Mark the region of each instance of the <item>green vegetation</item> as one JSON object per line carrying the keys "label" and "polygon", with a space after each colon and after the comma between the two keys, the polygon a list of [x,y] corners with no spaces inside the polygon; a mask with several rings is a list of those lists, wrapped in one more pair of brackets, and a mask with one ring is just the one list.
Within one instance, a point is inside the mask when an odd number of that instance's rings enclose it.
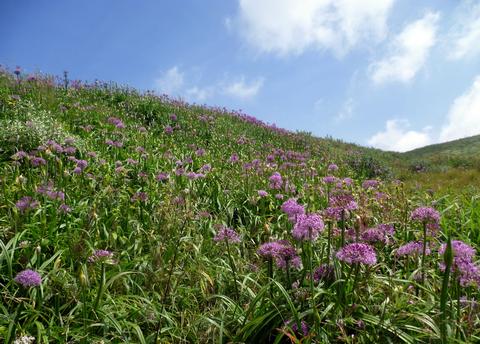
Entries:
{"label": "green vegetation", "polygon": [[480,243],[480,195],[473,183],[460,191],[457,185],[444,185],[436,192],[426,189],[426,183],[443,178],[438,170],[409,171],[410,156],[353,146],[337,140],[316,138],[306,133],[292,133],[238,112],[187,104],[177,100],[101,83],[89,85],[38,75],[30,77],[0,71],[0,337],[6,344],[34,337],[37,343],[422,343],[471,343],[480,341],[479,268],[475,249]]}

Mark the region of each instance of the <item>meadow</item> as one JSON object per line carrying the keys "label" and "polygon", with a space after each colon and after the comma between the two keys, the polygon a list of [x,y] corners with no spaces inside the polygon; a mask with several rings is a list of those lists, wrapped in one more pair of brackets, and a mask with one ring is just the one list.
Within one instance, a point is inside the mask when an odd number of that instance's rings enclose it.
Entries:
{"label": "meadow", "polygon": [[385,153],[279,128],[237,111],[197,105],[104,82],[85,83],[46,75],[25,75],[21,70],[0,69],[0,338],[6,343],[456,343],[480,343],[480,267],[476,249],[480,242],[480,193],[472,176],[469,187],[432,189],[415,185],[415,177],[430,182],[447,178],[440,172],[409,175],[407,182],[398,179],[394,155],[384,158]]}

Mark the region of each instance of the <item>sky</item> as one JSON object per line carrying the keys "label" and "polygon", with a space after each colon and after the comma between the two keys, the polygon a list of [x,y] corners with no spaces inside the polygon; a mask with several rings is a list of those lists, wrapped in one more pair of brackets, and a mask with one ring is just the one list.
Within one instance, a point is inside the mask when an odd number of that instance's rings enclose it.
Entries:
{"label": "sky", "polygon": [[406,151],[426,145],[480,134],[480,0],[285,0],[90,0],[0,0],[0,64],[13,70],[18,64],[25,73],[42,72],[61,76],[66,69],[71,79],[112,81],[142,90],[153,90],[159,94],[165,93],[192,103],[222,106],[243,112],[286,129],[310,132],[317,136],[327,136],[387,150]]}

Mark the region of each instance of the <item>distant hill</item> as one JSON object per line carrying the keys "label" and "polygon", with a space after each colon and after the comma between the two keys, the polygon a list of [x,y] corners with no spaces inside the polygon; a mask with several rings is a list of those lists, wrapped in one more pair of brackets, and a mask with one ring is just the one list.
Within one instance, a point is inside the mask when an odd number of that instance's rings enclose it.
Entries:
{"label": "distant hill", "polygon": [[438,144],[435,144],[423,147],[404,153],[403,156],[412,159],[427,159],[435,157],[437,155],[456,157],[462,157],[467,158],[471,157],[475,158],[480,155],[480,135],[474,136],[456,140]]}

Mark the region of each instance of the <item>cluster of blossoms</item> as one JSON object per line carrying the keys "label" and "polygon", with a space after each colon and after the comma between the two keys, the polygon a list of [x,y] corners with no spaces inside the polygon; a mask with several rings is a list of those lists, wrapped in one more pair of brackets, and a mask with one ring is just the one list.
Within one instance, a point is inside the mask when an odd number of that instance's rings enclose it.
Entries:
{"label": "cluster of blossoms", "polygon": [[264,190],[258,190],[257,192],[259,197],[264,197],[268,196],[268,192]]}
{"label": "cluster of blossoms", "polygon": [[105,141],[105,145],[106,143],[107,145],[119,148],[122,148],[123,147],[123,143],[120,141],[115,141],[110,139],[106,139]]}
{"label": "cluster of blossoms", "polygon": [[327,219],[339,221],[348,214],[348,212],[355,210],[359,207],[358,206],[352,194],[345,191],[341,191],[337,190],[329,199],[329,206],[323,212],[323,214]]}
{"label": "cluster of blossoms", "polygon": [[272,189],[281,189],[283,184],[282,176],[277,172],[276,172],[269,177],[269,187]]}
{"label": "cluster of blossoms", "polygon": [[239,234],[233,229],[226,227],[222,226],[218,231],[215,236],[213,240],[217,242],[225,242],[225,241],[229,243],[239,243],[241,240]]}
{"label": "cluster of blossoms", "polygon": [[263,244],[258,248],[257,253],[258,254],[265,259],[270,260],[275,260],[277,267],[284,269],[288,267],[300,268],[302,263],[300,258],[297,254],[296,250],[288,241],[284,240],[278,240],[276,241],[268,242]]}
{"label": "cluster of blossoms", "polygon": [[296,218],[300,215],[305,214],[305,207],[297,203],[296,199],[292,198],[290,198],[282,204],[281,209],[284,213],[286,213],[290,222],[296,222]]}
{"label": "cluster of blossoms", "polygon": [[[475,285],[480,286],[480,267],[474,263],[473,259],[476,253],[475,249],[469,245],[459,240],[453,240],[451,244],[452,244],[453,259],[452,270],[456,275],[461,286],[464,287],[471,285]],[[439,250],[439,255],[444,255],[446,248],[446,244],[442,244]],[[443,272],[445,269],[445,264],[440,262],[440,268]]]}
{"label": "cluster of blossoms", "polygon": [[109,117],[107,121],[109,123],[115,126],[116,128],[121,129],[125,128],[125,124],[122,121],[122,120],[116,117]]}
{"label": "cluster of blossoms", "polygon": [[335,277],[334,272],[334,268],[332,265],[322,264],[317,268],[315,269],[313,277],[315,283],[319,283],[320,281],[331,282],[333,281]]}
{"label": "cluster of blossoms", "polygon": [[25,213],[28,210],[37,208],[39,206],[39,202],[29,196],[25,196],[16,202],[16,207],[18,208],[21,213]]}
{"label": "cluster of blossoms", "polygon": [[326,177],[322,177],[324,178],[322,179],[325,184],[332,184],[338,181],[337,177],[333,176],[324,176]]}
{"label": "cluster of blossoms", "polygon": [[378,187],[380,183],[376,180],[365,180],[362,184],[362,186],[363,188],[368,190],[369,189],[374,189]]}
{"label": "cluster of blossoms", "polygon": [[81,174],[85,169],[88,165],[88,162],[85,160],[73,159],[73,160],[76,164],[76,166],[73,171],[73,173],[77,174]]}
{"label": "cluster of blossoms", "polygon": [[376,264],[377,260],[375,251],[373,247],[367,244],[361,243],[351,243],[343,247],[337,252],[336,257],[340,260],[349,264],[355,264],[362,263],[368,265],[372,265]]}
{"label": "cluster of blossoms", "polygon": [[44,195],[48,197],[49,199],[54,200],[64,201],[65,197],[65,194],[61,191],[56,191],[54,188],[53,182],[50,181],[49,183],[38,187],[36,191],[36,192]]}
{"label": "cluster of blossoms", "polygon": [[165,181],[169,179],[169,175],[166,173],[162,172],[158,174],[157,174],[155,178],[156,180],[161,182]]}
{"label": "cluster of blossoms", "polygon": [[[408,243],[399,247],[396,252],[396,255],[400,257],[401,256],[409,256],[413,255],[416,256],[422,254],[423,250],[423,245],[424,245],[422,241],[411,241],[413,242],[408,242]],[[427,244],[425,255],[431,255],[431,251]]]}
{"label": "cluster of blossoms", "polygon": [[105,262],[112,262],[113,264],[113,256],[114,256],[113,252],[106,250],[95,250],[92,255],[88,257],[87,261],[90,263],[95,263],[100,262],[104,263]]}
{"label": "cluster of blossoms", "polygon": [[375,243],[380,243],[387,244],[391,243],[393,234],[394,234],[394,229],[393,225],[381,224],[374,228],[370,228],[361,233],[361,240],[372,244]]}
{"label": "cluster of blossoms", "polygon": [[299,214],[296,219],[295,225],[292,230],[292,235],[296,240],[303,241],[312,241],[316,240],[319,234],[324,228],[324,224],[321,217],[317,214]]}
{"label": "cluster of blossoms", "polygon": [[22,271],[18,273],[14,279],[15,282],[20,284],[25,287],[40,286],[42,281],[41,276],[39,273],[33,270],[29,269]]}
{"label": "cluster of blossoms", "polygon": [[286,320],[288,321],[285,321],[285,326],[290,327],[292,331],[301,335],[305,337],[306,336],[309,334],[309,328],[307,323],[303,320],[300,321],[300,329],[298,328],[298,324],[294,321],[290,320]]}
{"label": "cluster of blossoms", "polygon": [[131,196],[131,202],[147,202],[148,198],[148,194],[145,192],[139,191],[137,192]]}
{"label": "cluster of blossoms", "polygon": [[412,220],[424,223],[429,223],[438,224],[440,220],[440,216],[439,212],[434,209],[430,207],[420,207],[411,212],[411,218]]}
{"label": "cluster of blossoms", "polygon": [[339,169],[337,165],[333,163],[329,165],[328,164],[327,170],[331,172],[337,171]]}

